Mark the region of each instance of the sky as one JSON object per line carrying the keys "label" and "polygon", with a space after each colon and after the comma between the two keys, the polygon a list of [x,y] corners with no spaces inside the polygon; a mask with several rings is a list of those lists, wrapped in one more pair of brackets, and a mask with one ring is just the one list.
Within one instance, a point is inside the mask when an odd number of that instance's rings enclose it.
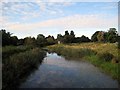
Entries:
{"label": "sky", "polygon": [[87,2],[89,0],[85,0],[85,2],[75,0],[74,2],[70,1],[70,0],[66,2],[65,0],[62,0],[62,2],[57,1],[53,0],[46,1],[36,0],[31,0],[31,2],[22,0],[24,1],[20,2],[22,1],[3,0],[0,4],[1,4],[0,12],[2,13],[0,16],[0,22],[2,22],[0,28],[12,33],[20,38],[29,37],[27,36],[37,37],[38,34],[42,34],[46,36],[51,35],[52,35],[56,38],[58,33],[64,35],[64,33],[67,29],[70,32],[72,29],[77,37],[84,35],[90,38],[91,38],[92,34],[95,32],[100,30],[105,31],[109,30],[109,28],[114,28],[118,29],[118,5],[117,1],[119,0],[108,0],[100,2],[97,1],[99,0],[93,0],[94,2],[91,1]]}

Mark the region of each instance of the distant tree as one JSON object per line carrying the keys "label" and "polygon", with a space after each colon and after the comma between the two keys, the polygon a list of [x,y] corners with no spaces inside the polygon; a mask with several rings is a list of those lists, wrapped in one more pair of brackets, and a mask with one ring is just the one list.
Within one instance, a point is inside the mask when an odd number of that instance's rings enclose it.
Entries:
{"label": "distant tree", "polygon": [[47,40],[46,40],[44,35],[43,34],[39,34],[38,36],[37,34],[37,41],[36,39],[37,46],[44,47],[42,46],[46,46],[47,42]]}
{"label": "distant tree", "polygon": [[11,33],[10,32],[6,32],[5,28],[4,30],[3,28],[1,31],[0,29],[0,33],[2,36],[2,46],[10,45],[11,37]]}
{"label": "distant tree", "polygon": [[71,31],[70,34],[70,42],[72,43],[76,42],[74,41],[75,39],[75,35],[73,31]]}
{"label": "distant tree", "polygon": [[95,42],[99,40],[98,39],[97,37],[100,31],[96,31],[93,35],[92,34],[91,41]]}
{"label": "distant tree", "polygon": [[18,41],[17,45],[24,45],[24,39],[18,39]]}
{"label": "distant tree", "polygon": [[98,43],[99,42],[104,42],[105,41],[105,37],[103,36],[105,36],[105,32],[101,31],[100,31],[97,36]]}
{"label": "distant tree", "polygon": [[57,36],[57,40],[61,42],[63,42],[64,38],[61,34],[58,34]]}
{"label": "distant tree", "polygon": [[75,37],[74,42],[75,43],[80,43],[81,42],[81,38],[79,37]]}
{"label": "distant tree", "polygon": [[64,43],[72,43],[74,40],[75,36],[73,31],[70,32],[70,35],[68,31],[65,31],[64,40],[63,39]]}
{"label": "distant tree", "polygon": [[75,37],[74,31],[71,31],[70,34],[71,36]]}
{"label": "distant tree", "polygon": [[18,44],[18,40],[17,36],[12,36],[11,38],[10,36],[11,42],[12,45],[17,45]]}
{"label": "distant tree", "polygon": [[112,43],[117,42],[118,32],[117,34],[116,28],[110,28],[108,31],[108,41]]}
{"label": "distant tree", "polygon": [[83,35],[80,37],[80,42],[90,42],[91,40],[87,37]]}
{"label": "distant tree", "polygon": [[36,42],[34,36],[33,38],[31,37],[27,37],[25,38],[24,39],[24,45],[31,46],[32,46],[32,47],[36,45]]}
{"label": "distant tree", "polygon": [[104,42],[108,42],[108,32],[104,32]]}
{"label": "distant tree", "polygon": [[53,36],[48,35],[50,36],[46,37],[47,43],[47,45],[52,45],[56,43],[56,41]]}
{"label": "distant tree", "polygon": [[65,31],[65,35],[69,35],[69,32],[67,31]]}
{"label": "distant tree", "polygon": [[64,41],[63,39],[64,43],[71,43],[71,39],[70,35],[64,35]]}
{"label": "distant tree", "polygon": [[118,47],[120,50],[120,37],[119,35],[117,39],[118,43]]}

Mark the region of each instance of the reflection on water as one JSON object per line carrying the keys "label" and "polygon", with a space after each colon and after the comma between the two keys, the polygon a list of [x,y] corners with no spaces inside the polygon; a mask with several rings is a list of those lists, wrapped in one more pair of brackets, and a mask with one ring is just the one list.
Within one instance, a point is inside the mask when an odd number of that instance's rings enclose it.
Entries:
{"label": "reflection on water", "polygon": [[100,72],[98,69],[91,64],[87,62],[83,61],[71,60],[69,61],[62,57],[57,55],[56,53],[52,53],[52,54],[47,53],[47,57],[45,58],[44,59],[42,65],[40,65],[38,70],[37,70],[29,76],[25,82],[21,84],[20,88],[117,88],[118,86],[118,82],[105,74]]}

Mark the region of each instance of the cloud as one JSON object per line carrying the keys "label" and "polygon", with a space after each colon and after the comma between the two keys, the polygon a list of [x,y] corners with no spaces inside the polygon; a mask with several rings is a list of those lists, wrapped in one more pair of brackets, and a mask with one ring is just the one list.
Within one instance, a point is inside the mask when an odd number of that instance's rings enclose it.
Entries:
{"label": "cloud", "polygon": [[[40,1],[47,2],[118,2],[120,0],[38,0],[36,1],[42,2]],[[23,1],[19,0],[1,0],[0,2],[35,2],[36,0],[21,0]]]}
{"label": "cloud", "polygon": [[49,2],[45,2],[38,0],[37,0],[33,2],[3,2],[2,5],[2,9],[0,9],[0,11],[4,12],[3,13],[3,16],[8,16],[10,20],[14,20],[15,19],[16,21],[16,18],[13,17],[17,16],[18,19],[21,19],[25,21],[34,19],[35,18],[42,16],[42,14],[46,13],[48,15],[61,15],[62,17],[63,13],[63,10],[59,8],[72,5],[75,3],[67,2],[59,2],[61,3],[55,2],[51,2],[47,3]]}
{"label": "cloud", "polygon": [[104,28],[108,27],[108,28],[112,26],[114,27],[117,26],[117,17],[111,18],[105,18],[104,16],[98,15],[74,15],[72,16],[64,17],[62,18],[49,20],[41,22],[34,23],[18,24],[10,25],[10,24],[6,26],[7,29],[20,30],[33,30],[37,29],[46,28],[48,30],[50,28],[64,28],[68,29],[75,28]]}

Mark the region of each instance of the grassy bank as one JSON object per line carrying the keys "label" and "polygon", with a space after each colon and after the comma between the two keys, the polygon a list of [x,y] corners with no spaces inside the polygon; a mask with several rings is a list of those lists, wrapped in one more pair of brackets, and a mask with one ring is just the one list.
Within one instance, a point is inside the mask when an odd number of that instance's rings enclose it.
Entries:
{"label": "grassy bank", "polygon": [[118,51],[117,44],[105,43],[82,43],[80,44],[72,44],[66,45],[62,44],[49,46],[48,49],[66,57],[66,58],[70,57],[68,58],[78,58],[78,60],[82,58],[84,60],[86,60],[90,62],[101,69],[103,72],[107,72],[106,73],[111,75],[111,76],[119,81],[120,81],[120,78],[117,76],[120,76],[120,69],[118,69],[118,66],[120,62],[118,58],[120,57],[118,53]]}
{"label": "grassy bank", "polygon": [[32,48],[33,47],[23,46],[6,46],[1,48],[2,50],[2,59],[8,58],[8,57],[12,55],[20,52],[24,52]]}
{"label": "grassy bank", "polygon": [[19,84],[27,74],[31,72],[31,70],[36,69],[45,56],[46,54],[45,52],[37,48],[33,49],[32,49],[28,51],[17,53],[19,54],[15,54],[9,57],[10,58],[5,58],[5,60],[4,58],[5,62],[3,62],[2,71],[3,69],[2,74],[2,81],[3,79],[2,83],[3,89],[5,88],[7,89],[13,87],[17,87],[18,84],[19,86]]}

